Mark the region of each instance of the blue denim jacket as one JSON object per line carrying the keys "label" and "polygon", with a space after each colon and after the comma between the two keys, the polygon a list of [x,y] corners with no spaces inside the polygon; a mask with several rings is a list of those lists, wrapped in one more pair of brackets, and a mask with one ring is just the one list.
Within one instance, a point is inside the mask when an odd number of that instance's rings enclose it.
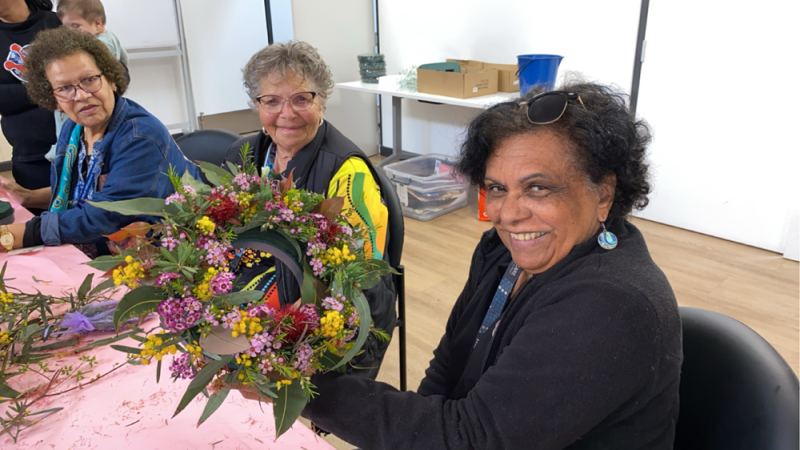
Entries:
{"label": "blue denim jacket", "polygon": [[[187,170],[198,179],[199,172],[195,165],[187,160],[163,124],[137,103],[122,97],[118,97],[105,136],[94,144],[93,150],[103,163],[99,180],[105,180],[89,198],[93,201],[115,201],[142,197],[165,198],[175,191],[167,175],[171,165],[178,174],[182,174]],[[149,218],[126,216],[97,208],[86,203],[61,212],[44,212],[41,216],[41,236],[45,245],[78,244],[96,244],[106,241],[105,235],[111,234],[130,223]],[[51,204],[56,192],[70,135],[76,123],[69,119],[62,128],[57,145],[56,156],[51,167]]]}

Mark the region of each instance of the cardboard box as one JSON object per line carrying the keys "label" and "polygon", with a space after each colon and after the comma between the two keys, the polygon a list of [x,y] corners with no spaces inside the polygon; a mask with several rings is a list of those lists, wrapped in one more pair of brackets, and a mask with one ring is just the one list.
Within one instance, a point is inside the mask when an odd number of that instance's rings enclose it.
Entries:
{"label": "cardboard box", "polygon": [[496,64],[473,60],[447,59],[448,62],[458,62],[462,67],[467,66],[485,68],[492,68],[498,70],[498,92],[520,92],[519,79],[517,75],[518,65],[516,64]]}
{"label": "cardboard box", "polygon": [[519,83],[519,79],[517,75],[518,65],[516,64],[500,64],[484,63],[483,67],[497,69],[498,71],[498,92],[519,92],[520,88]]}
{"label": "cardboard box", "polygon": [[460,98],[471,98],[498,93],[498,71],[494,69],[487,69],[466,65],[461,67],[461,73],[421,69],[417,68],[417,92]]}

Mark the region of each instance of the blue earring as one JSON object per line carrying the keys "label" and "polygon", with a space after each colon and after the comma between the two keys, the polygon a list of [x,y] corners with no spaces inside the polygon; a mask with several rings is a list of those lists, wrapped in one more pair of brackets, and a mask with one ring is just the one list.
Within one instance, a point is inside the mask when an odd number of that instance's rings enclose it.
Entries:
{"label": "blue earring", "polygon": [[616,235],[606,229],[604,222],[601,222],[603,230],[598,236],[598,242],[601,247],[607,250],[612,250],[617,246],[618,242]]}

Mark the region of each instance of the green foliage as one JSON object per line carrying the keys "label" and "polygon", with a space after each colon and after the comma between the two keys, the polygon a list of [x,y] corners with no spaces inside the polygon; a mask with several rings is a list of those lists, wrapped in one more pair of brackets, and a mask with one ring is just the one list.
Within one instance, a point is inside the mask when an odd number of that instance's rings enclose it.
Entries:
{"label": "green foliage", "polygon": [[205,390],[207,385],[211,382],[219,370],[225,366],[233,359],[233,355],[227,355],[218,360],[212,360],[196,374],[190,383],[188,388],[177,407],[173,417],[177,416],[199,393]]}
{"label": "green foliage", "polygon": [[360,320],[359,329],[355,343],[347,352],[338,363],[330,369],[335,370],[351,360],[362,348],[367,339],[369,332],[371,318],[369,314],[369,305],[363,294],[359,291],[353,288],[347,288],[345,291],[347,296],[352,300],[358,312]]}
{"label": "green foliage", "polygon": [[275,418],[276,438],[286,432],[294,423],[301,413],[310,398],[310,394],[309,390],[304,388],[300,382],[296,381],[289,385],[282,386],[276,390],[277,398],[273,398],[273,414]]}
{"label": "green foliage", "polygon": [[129,216],[147,215],[160,217],[164,217],[177,211],[173,205],[166,205],[164,199],[154,198],[136,198],[138,199],[123,200],[112,202],[98,202],[88,201],[89,204],[95,207],[109,211],[118,213]]}
{"label": "green foliage", "polygon": [[220,167],[210,163],[206,162],[199,162],[198,165],[205,175],[207,180],[215,186],[219,186],[227,183],[230,179],[230,173]]}
{"label": "green foliage", "polygon": [[[45,295],[39,292],[25,293],[7,284],[13,280],[5,279],[5,264],[0,273],[0,331],[0,402],[5,408],[4,415],[0,416],[0,435],[7,434],[15,442],[22,431],[62,408],[37,409],[38,404],[47,396],[57,395],[48,392],[67,380],[73,380],[81,386],[93,382],[97,377],[89,379],[89,374],[97,364],[95,358],[87,355],[81,355],[77,364],[55,367],[47,360],[55,355],[54,351],[70,348],[69,353],[78,353],[108,343],[108,338],[80,348],[74,348],[80,342],[73,334],[60,337],[53,336],[53,331],[58,331],[65,312],[72,312],[96,302],[106,301],[113,287],[102,283],[92,289],[93,275],[86,276],[78,289],[60,296]],[[21,392],[12,387],[14,377],[30,372],[47,381],[45,385],[33,386],[28,390]]]}
{"label": "green foliage", "polygon": [[113,323],[116,329],[119,330],[120,325],[132,317],[141,317],[154,311],[157,307],[166,297],[164,293],[153,286],[142,286],[131,291],[126,294],[117,306],[113,319]]}

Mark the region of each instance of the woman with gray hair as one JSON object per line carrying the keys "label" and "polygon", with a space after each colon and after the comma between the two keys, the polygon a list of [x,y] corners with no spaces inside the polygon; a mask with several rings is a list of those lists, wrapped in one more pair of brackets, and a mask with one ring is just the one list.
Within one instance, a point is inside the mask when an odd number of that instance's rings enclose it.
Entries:
{"label": "woman with gray hair", "polygon": [[[344,209],[351,211],[350,221],[353,226],[369,229],[369,240],[365,245],[366,253],[377,259],[384,259],[387,239],[388,210],[382,200],[374,168],[365,154],[350,140],[324,119],[325,103],[334,86],[331,71],[317,51],[305,42],[292,41],[270,45],[256,53],[243,69],[243,85],[263,126],[262,132],[236,141],[229,150],[225,160],[241,165],[241,147],[249,145],[252,159],[260,170],[274,171],[287,176],[292,175],[297,187],[332,197],[344,197]],[[277,307],[292,303],[300,296],[296,286],[282,277],[265,276],[276,263],[265,253],[246,250],[235,266],[242,285],[250,289],[261,290],[272,306]],[[391,334],[396,320],[394,305],[395,294],[391,276],[386,276],[382,283],[364,293],[370,305],[374,326]],[[354,358],[351,371],[374,379],[389,343],[376,340],[370,335],[363,353]]]}

